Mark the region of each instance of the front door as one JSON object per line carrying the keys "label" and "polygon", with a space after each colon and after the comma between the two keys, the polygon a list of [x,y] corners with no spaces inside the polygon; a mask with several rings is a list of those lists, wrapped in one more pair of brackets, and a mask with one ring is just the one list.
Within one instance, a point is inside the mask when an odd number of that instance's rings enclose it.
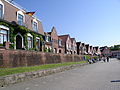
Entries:
{"label": "front door", "polygon": [[19,35],[17,35],[16,38],[16,49],[22,49],[22,37]]}

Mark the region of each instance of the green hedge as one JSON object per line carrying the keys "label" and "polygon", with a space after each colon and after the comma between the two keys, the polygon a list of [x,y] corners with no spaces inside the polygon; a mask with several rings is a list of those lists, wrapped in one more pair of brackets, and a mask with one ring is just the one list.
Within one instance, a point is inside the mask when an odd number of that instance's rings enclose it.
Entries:
{"label": "green hedge", "polygon": [[92,58],[88,55],[86,55],[86,58],[87,60],[90,59]]}
{"label": "green hedge", "polygon": [[86,56],[86,60],[90,59],[94,59],[92,58],[97,59],[100,57],[97,56],[85,55]]}

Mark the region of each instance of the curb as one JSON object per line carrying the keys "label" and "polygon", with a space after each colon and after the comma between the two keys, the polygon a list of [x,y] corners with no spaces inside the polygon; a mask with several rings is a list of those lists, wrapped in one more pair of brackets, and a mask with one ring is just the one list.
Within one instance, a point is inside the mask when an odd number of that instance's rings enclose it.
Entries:
{"label": "curb", "polygon": [[87,65],[89,64],[87,63],[83,63],[85,64],[79,64],[67,66],[60,67],[51,69],[42,70],[38,71],[28,72],[17,74],[16,74],[5,76],[0,77],[0,87],[2,87],[14,84],[28,80],[35,78],[47,76],[52,74],[61,72],[72,69],[76,67]]}

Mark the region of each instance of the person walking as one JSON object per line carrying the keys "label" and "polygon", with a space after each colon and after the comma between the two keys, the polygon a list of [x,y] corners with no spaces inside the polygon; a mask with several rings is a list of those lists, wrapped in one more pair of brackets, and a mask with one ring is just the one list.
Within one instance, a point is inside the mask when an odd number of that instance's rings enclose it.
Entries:
{"label": "person walking", "polygon": [[103,61],[106,62],[106,58],[104,57],[103,56]]}
{"label": "person walking", "polygon": [[109,57],[107,57],[107,62],[109,62]]}

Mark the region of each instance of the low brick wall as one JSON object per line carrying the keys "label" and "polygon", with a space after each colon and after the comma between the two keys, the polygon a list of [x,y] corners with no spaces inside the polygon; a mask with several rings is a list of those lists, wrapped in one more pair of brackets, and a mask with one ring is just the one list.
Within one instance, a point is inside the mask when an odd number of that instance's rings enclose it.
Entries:
{"label": "low brick wall", "polygon": [[48,64],[56,63],[67,62],[73,62],[71,61],[77,62],[83,60],[83,56],[78,55],[74,55],[60,54],[47,53],[32,51],[16,50],[0,50],[0,68],[9,68],[16,67],[31,66],[37,65]]}

